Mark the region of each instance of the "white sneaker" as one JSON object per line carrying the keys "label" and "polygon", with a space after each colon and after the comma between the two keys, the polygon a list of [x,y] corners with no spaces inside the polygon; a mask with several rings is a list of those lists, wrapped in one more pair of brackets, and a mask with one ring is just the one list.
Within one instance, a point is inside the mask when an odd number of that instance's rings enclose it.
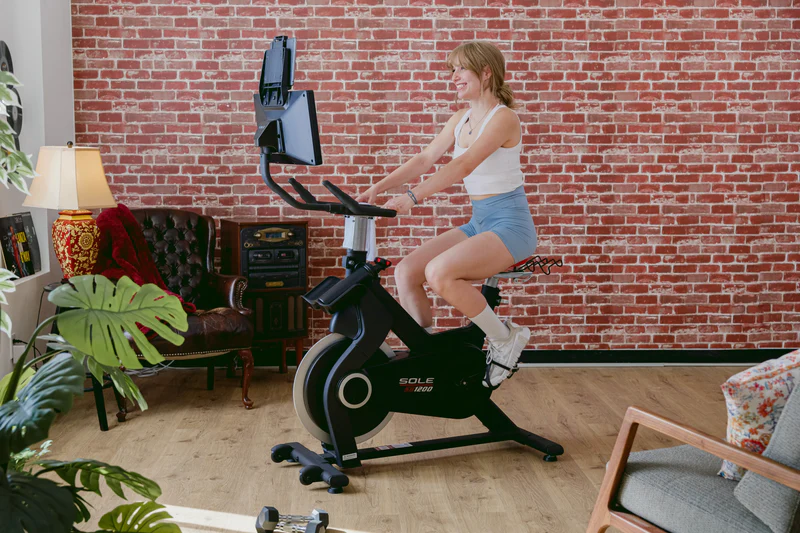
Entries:
{"label": "white sneaker", "polygon": [[487,368],[483,383],[484,387],[495,388],[512,374],[515,369],[523,350],[530,340],[530,330],[526,327],[518,326],[509,320],[504,323],[512,333],[507,339],[500,341],[489,341],[489,352],[487,356]]}

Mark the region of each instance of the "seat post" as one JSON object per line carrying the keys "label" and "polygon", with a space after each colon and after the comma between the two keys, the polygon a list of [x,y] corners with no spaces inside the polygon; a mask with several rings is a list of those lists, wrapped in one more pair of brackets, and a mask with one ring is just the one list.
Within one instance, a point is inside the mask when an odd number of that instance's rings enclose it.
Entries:
{"label": "seat post", "polygon": [[342,260],[342,265],[346,271],[346,276],[351,274],[354,270],[367,261],[368,243],[370,233],[375,231],[372,228],[375,222],[373,217],[351,215],[345,215],[345,234],[343,247],[347,250],[345,255]]}

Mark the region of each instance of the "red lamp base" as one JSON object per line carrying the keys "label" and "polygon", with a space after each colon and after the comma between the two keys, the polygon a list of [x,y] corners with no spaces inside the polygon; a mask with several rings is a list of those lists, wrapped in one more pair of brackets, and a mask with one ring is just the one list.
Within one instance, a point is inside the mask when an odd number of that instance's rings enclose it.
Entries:
{"label": "red lamp base", "polygon": [[100,231],[89,210],[66,210],[58,212],[60,216],[53,224],[52,235],[56,255],[66,279],[74,276],[92,274],[98,256]]}

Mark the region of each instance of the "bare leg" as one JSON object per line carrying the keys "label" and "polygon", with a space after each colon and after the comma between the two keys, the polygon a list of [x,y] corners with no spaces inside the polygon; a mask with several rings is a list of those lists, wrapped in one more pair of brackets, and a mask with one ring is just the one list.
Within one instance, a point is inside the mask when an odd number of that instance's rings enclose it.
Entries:
{"label": "bare leg", "polygon": [[429,262],[425,270],[425,276],[432,289],[467,317],[474,317],[486,308],[486,300],[479,290],[473,286],[472,280],[484,279],[504,270],[515,262],[511,254],[497,235],[491,232],[485,232],[465,240],[445,251]]}
{"label": "bare leg", "polygon": [[423,327],[427,327],[433,324],[431,305],[424,288],[426,267],[433,259],[451,248],[468,239],[467,235],[458,228],[454,228],[426,242],[399,262],[394,273],[401,306]]}

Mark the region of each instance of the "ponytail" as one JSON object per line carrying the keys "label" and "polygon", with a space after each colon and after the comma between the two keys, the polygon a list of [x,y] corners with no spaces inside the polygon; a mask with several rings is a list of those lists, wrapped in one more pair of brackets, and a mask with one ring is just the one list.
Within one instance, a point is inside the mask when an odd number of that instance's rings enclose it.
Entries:
{"label": "ponytail", "polygon": [[495,91],[495,95],[500,102],[511,109],[515,109],[520,106],[515,102],[514,98],[513,93],[510,87],[507,83],[503,82],[501,86]]}

